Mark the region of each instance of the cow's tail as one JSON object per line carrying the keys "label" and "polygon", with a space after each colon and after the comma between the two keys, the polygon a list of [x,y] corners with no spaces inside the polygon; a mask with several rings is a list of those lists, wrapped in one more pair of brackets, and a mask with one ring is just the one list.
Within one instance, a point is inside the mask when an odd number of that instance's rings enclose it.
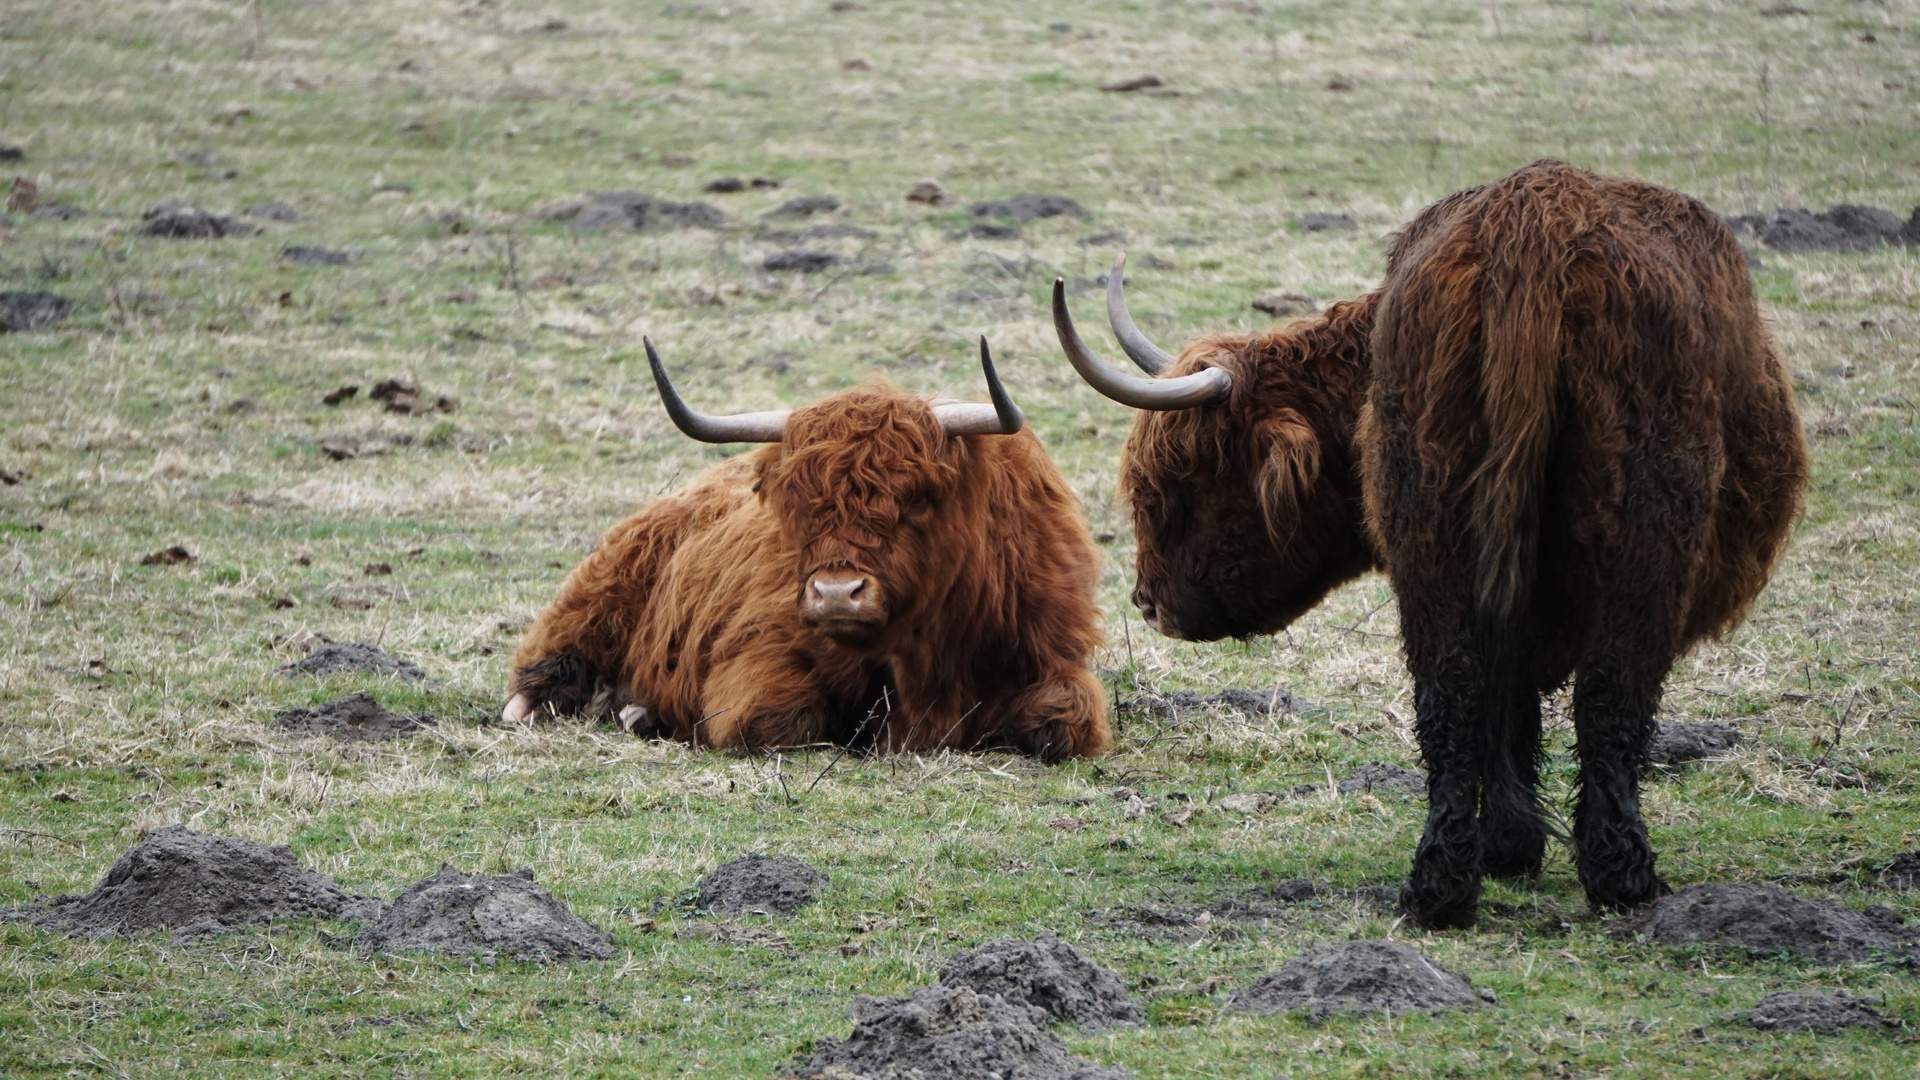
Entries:
{"label": "cow's tail", "polygon": [[[1565,354],[1570,344],[1563,339],[1563,310],[1575,254],[1588,227],[1589,179],[1563,166],[1525,169],[1489,191],[1476,246],[1481,258],[1481,354],[1478,375],[1485,453],[1465,478],[1474,563],[1474,634],[1484,670],[1483,727],[1492,756],[1537,756],[1537,720],[1525,704],[1536,692],[1522,668],[1526,619],[1536,585],[1543,504]],[[1532,763],[1511,763],[1531,775]]]}

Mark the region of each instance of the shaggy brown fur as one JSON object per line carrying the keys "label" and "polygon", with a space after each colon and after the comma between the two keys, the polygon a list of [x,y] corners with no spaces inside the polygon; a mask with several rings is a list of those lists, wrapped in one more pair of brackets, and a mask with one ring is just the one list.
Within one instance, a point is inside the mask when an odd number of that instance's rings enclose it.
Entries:
{"label": "shaggy brown fur", "polygon": [[1573,680],[1581,786],[1572,829],[1582,884],[1596,906],[1638,905],[1663,891],[1638,810],[1637,778],[1667,671],[1693,643],[1736,625],[1764,585],[1798,510],[1808,465],[1789,380],[1758,315],[1742,252],[1720,218],[1685,195],[1544,161],[1430,207],[1398,238],[1380,291],[1260,335],[1209,337],[1188,348],[1168,375],[1219,365],[1234,372],[1234,395],[1222,405],[1139,417],[1121,469],[1140,537],[1138,602],[1172,635],[1205,639],[1275,631],[1371,563],[1388,571],[1398,600],[1430,790],[1430,814],[1404,898],[1410,915],[1427,927],[1472,923],[1483,873],[1531,875],[1539,870],[1547,832],[1536,792],[1540,695]]}
{"label": "shaggy brown fur", "polygon": [[[838,395],[790,415],[782,442],[728,460],[614,527],[531,628],[515,656],[514,692],[528,694],[535,706],[565,713],[588,707],[602,683],[618,692],[593,707],[638,703],[673,737],[702,746],[778,747],[829,741],[899,750],[1004,745],[1049,758],[1100,754],[1110,746],[1103,690],[1087,663],[1100,638],[1093,598],[1098,559],[1074,496],[1030,430],[1011,435],[948,437],[926,401],[880,386]],[[869,575],[886,620],[869,638],[837,640],[805,624],[799,611],[803,586],[823,569]]]}

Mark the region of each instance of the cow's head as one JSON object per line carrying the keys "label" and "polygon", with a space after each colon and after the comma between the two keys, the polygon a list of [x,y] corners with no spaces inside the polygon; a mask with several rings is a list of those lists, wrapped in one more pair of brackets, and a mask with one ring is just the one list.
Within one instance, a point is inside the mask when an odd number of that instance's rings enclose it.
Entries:
{"label": "cow's head", "polygon": [[874,645],[897,618],[915,609],[927,582],[937,581],[952,541],[947,538],[962,476],[970,461],[964,435],[1014,434],[1025,420],[997,379],[984,337],[980,356],[993,404],[934,404],[883,385],[866,387],[799,409],[710,418],[693,411],[676,394],[650,341],[645,344],[662,400],[678,428],[702,442],[773,442],[756,458],[757,488],[763,504],[775,514],[795,560],[799,618],[833,640],[855,648]]}
{"label": "cow's head", "polygon": [[1258,335],[1219,335],[1198,341],[1177,358],[1153,346],[1139,331],[1125,308],[1122,255],[1107,280],[1110,323],[1124,350],[1151,378],[1117,370],[1091,355],[1075,330],[1065,304],[1064,282],[1056,280],[1053,300],[1056,328],[1067,356],[1086,381],[1108,397],[1140,409],[1120,466],[1120,490],[1131,504],[1137,540],[1135,602],[1147,623],[1170,637],[1200,641],[1277,632],[1320,601],[1332,588],[1366,570],[1372,560],[1365,536],[1352,440],[1365,387],[1366,329],[1354,320],[1371,321],[1371,302],[1338,305],[1320,320],[1304,320]]}

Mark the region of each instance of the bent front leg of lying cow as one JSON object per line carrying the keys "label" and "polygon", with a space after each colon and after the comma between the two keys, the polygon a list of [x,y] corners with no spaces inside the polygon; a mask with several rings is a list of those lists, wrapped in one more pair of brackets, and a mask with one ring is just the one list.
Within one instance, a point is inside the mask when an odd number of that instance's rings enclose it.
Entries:
{"label": "bent front leg of lying cow", "polygon": [[503,722],[527,726],[543,717],[571,715],[617,720],[629,733],[635,731],[647,710],[636,705],[626,688],[601,676],[587,661],[575,655],[563,654],[545,659],[517,670],[512,681],[512,693],[501,714]]}

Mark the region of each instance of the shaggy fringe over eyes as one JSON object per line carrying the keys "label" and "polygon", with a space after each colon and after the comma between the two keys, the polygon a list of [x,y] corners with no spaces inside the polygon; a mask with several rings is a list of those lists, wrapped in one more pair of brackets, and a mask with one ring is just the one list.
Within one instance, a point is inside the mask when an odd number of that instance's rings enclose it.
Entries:
{"label": "shaggy fringe over eyes", "polygon": [[804,521],[815,538],[803,560],[819,564],[875,551],[894,531],[902,509],[918,501],[944,497],[957,485],[965,454],[965,444],[948,440],[930,406],[883,383],[860,388],[835,403],[831,410],[800,409],[791,416],[781,453],[762,467],[767,493],[789,527]]}

